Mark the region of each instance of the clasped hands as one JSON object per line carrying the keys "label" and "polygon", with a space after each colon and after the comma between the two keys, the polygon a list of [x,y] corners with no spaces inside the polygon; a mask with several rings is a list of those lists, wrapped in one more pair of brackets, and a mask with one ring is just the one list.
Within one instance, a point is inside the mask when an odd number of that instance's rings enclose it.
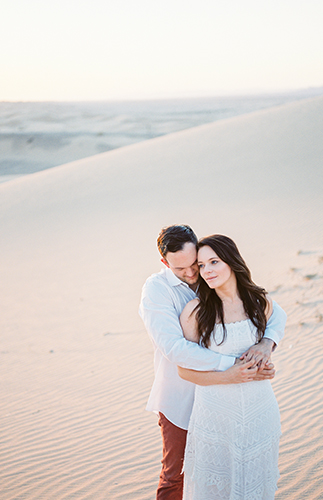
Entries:
{"label": "clasped hands", "polygon": [[244,381],[258,380],[273,379],[275,374],[274,366],[270,359],[274,343],[272,340],[263,338],[261,342],[249,348],[241,357],[236,359],[235,367],[238,365],[240,375]]}

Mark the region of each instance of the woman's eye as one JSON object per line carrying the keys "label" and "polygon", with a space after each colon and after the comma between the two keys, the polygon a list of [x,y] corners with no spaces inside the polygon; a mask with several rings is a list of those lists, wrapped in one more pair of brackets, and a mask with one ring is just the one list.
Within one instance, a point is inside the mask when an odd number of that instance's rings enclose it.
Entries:
{"label": "woman's eye", "polygon": [[202,269],[203,267],[203,265],[202,264],[198,264],[199,269]]}
{"label": "woman's eye", "polygon": [[219,261],[215,260],[212,260],[211,263],[213,264],[215,264]]}

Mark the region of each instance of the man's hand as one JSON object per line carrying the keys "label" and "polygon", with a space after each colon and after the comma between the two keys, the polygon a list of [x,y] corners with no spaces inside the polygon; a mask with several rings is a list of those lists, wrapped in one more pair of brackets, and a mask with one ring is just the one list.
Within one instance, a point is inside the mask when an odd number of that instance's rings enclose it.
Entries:
{"label": "man's hand", "polygon": [[241,355],[240,359],[245,361],[249,361],[253,360],[255,365],[257,365],[260,371],[265,369],[266,364],[270,359],[274,343],[271,339],[264,338],[257,344],[252,346],[244,353]]}

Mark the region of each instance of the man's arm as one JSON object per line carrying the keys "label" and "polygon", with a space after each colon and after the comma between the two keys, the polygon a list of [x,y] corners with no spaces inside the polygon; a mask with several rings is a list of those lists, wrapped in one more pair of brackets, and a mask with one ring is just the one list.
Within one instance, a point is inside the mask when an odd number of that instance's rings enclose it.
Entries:
{"label": "man's arm", "polygon": [[185,339],[180,324],[178,314],[176,310],[170,293],[166,286],[161,283],[157,284],[149,280],[144,286],[139,311],[139,313],[153,342],[167,359],[172,362],[185,368],[189,368],[200,371],[218,370],[222,371],[234,365],[236,359],[232,356],[226,356],[213,352]]}
{"label": "man's arm", "polygon": [[[257,366],[252,359],[247,362],[236,358],[235,366],[221,372],[208,371],[196,371],[178,366],[178,373],[181,378],[195,384],[205,386],[223,384],[238,384],[255,380],[273,379],[275,372],[273,363],[267,363],[263,370],[259,371]],[[189,302],[185,307],[180,316],[180,323],[182,327],[185,338],[190,341],[197,343],[199,342],[198,328],[196,314],[196,307],[198,303],[198,299]]]}
{"label": "man's arm", "polygon": [[264,339],[270,339],[274,343],[273,347],[275,348],[283,338],[287,317],[285,311],[274,301],[272,301],[273,307],[273,311],[267,322],[266,328],[264,336]]}
{"label": "man's arm", "polygon": [[263,370],[265,366],[269,361],[272,352],[276,347],[284,335],[284,332],[287,316],[283,309],[273,300],[273,311],[267,322],[265,333],[263,339],[257,344],[248,349],[240,358],[246,361],[254,360],[255,364],[260,364],[258,369]]}

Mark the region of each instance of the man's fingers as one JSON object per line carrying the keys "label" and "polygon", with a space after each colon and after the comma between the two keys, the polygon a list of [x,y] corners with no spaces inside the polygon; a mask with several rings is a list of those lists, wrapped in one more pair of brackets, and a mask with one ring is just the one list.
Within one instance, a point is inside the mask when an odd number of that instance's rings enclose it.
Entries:
{"label": "man's fingers", "polygon": [[254,355],[251,353],[247,352],[242,355],[240,359],[243,358],[243,363],[241,363],[241,369],[246,371],[246,381],[257,380],[272,379],[275,374],[274,365],[270,361],[270,357],[269,359],[266,355],[263,360],[262,357],[256,354]]}
{"label": "man's fingers", "polygon": [[255,353],[253,353],[253,352],[249,350],[247,351],[240,356],[240,359],[243,360],[248,361],[254,358]]}
{"label": "man's fingers", "polygon": [[250,369],[254,367],[254,362],[252,358],[251,360],[247,361],[242,365],[243,369]]}
{"label": "man's fingers", "polygon": [[254,363],[254,355],[251,353],[247,353],[245,357],[245,360],[248,362],[252,360]]}
{"label": "man's fingers", "polygon": [[260,365],[260,369],[262,370],[265,369],[270,358],[270,357],[265,356],[262,360]]}
{"label": "man's fingers", "polygon": [[[249,352],[243,355],[245,360],[247,361],[252,360],[257,364],[258,362],[262,361],[263,357],[262,353],[256,352]],[[268,357],[265,357],[266,361],[268,360]]]}

